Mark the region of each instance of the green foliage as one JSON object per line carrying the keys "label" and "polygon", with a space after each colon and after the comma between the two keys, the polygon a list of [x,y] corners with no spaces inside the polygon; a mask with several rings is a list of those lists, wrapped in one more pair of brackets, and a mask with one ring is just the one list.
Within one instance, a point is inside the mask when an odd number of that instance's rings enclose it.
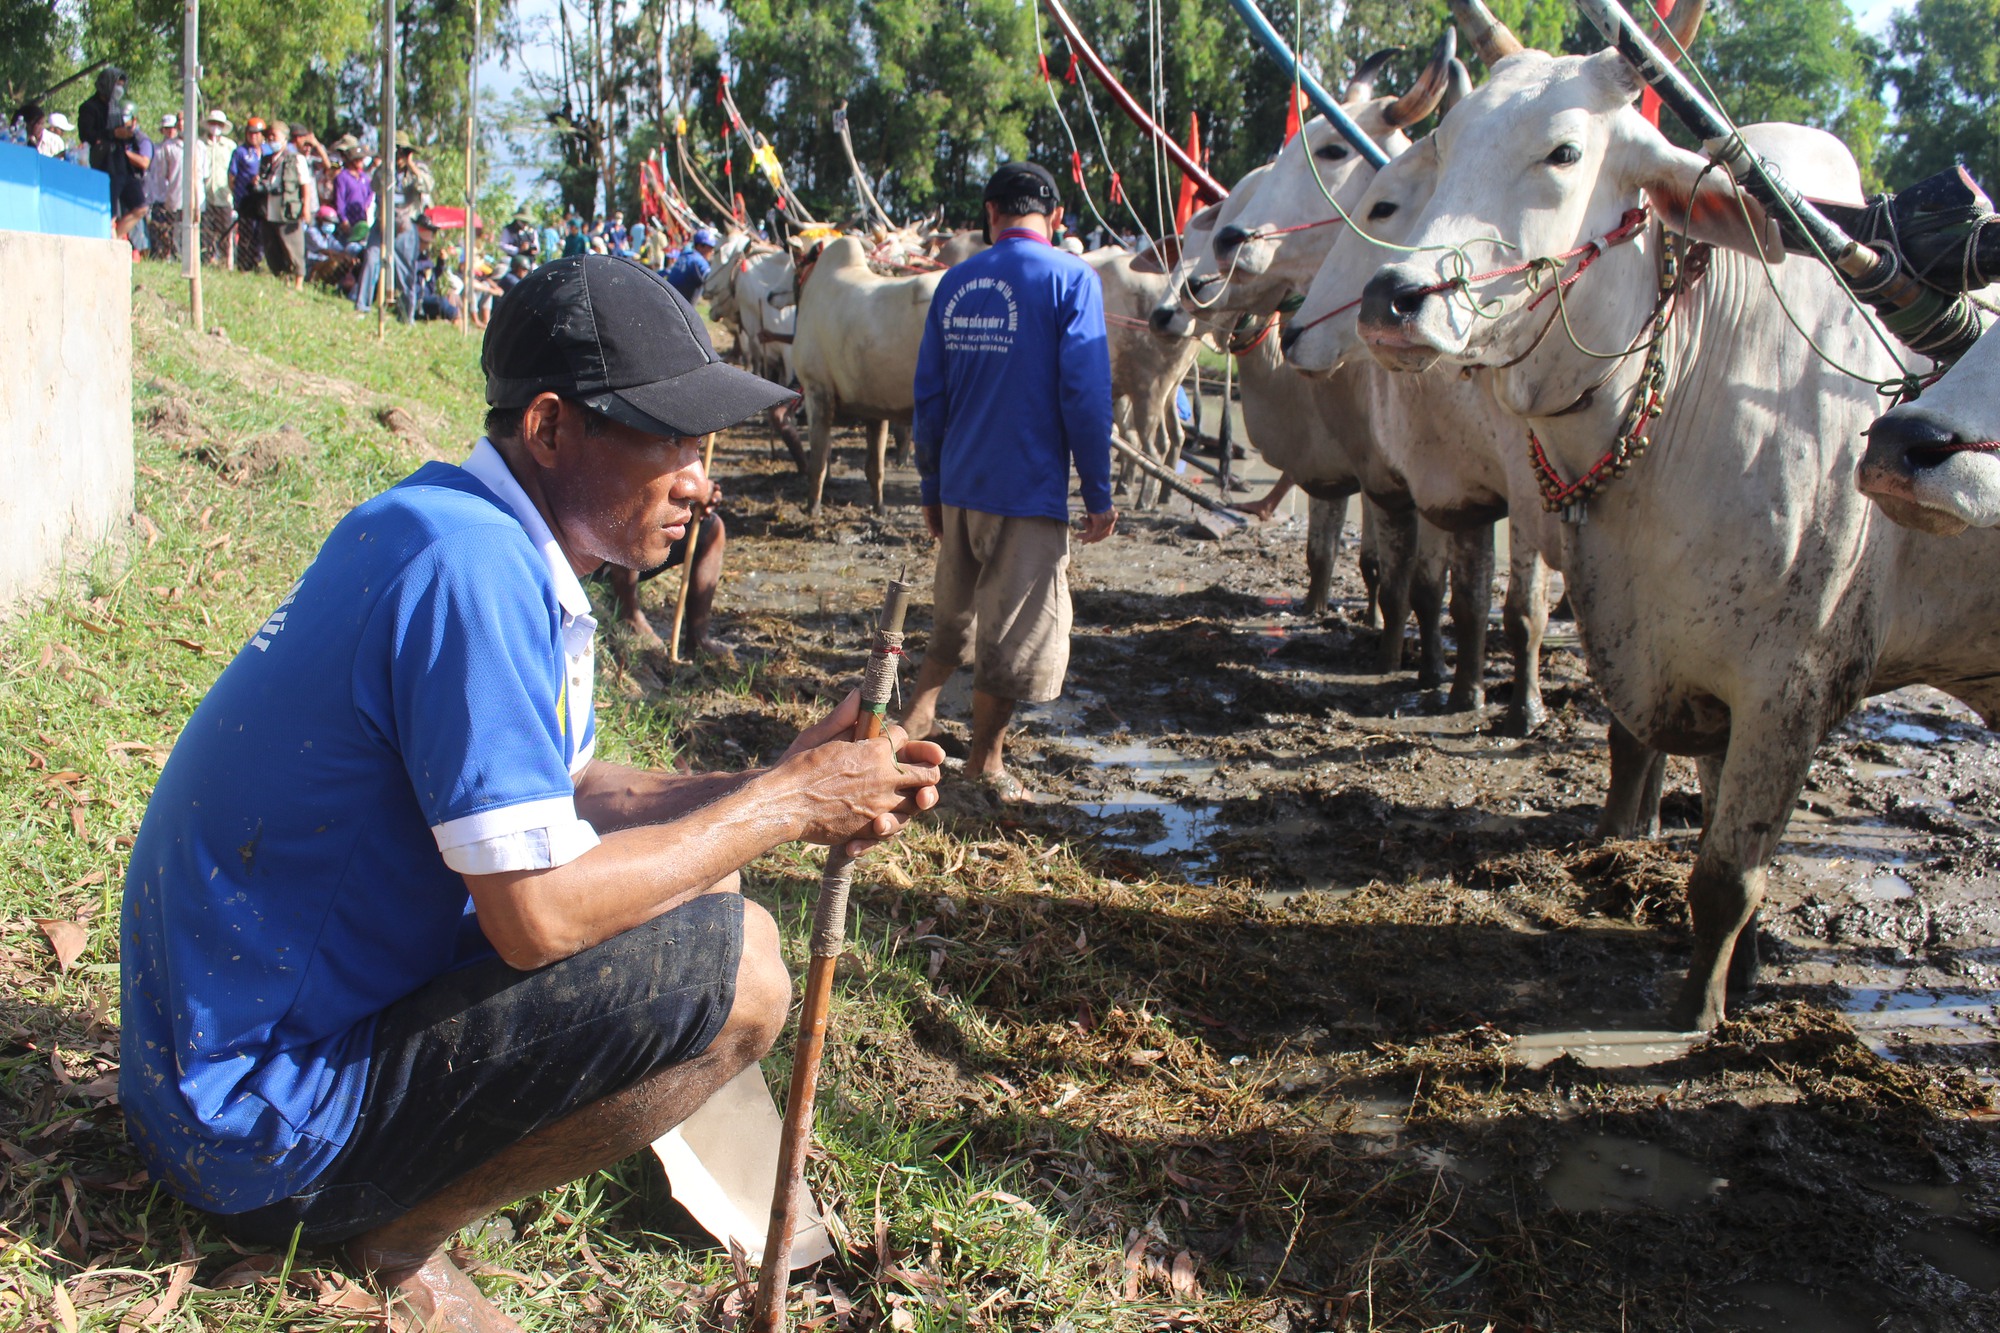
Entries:
{"label": "green foliage", "polygon": [[1692,56],[1737,122],[1789,121],[1825,129],[1841,137],[1854,154],[1866,182],[1874,182],[1876,153],[1887,111],[1872,89],[1879,48],[1856,25],[1844,0],[1716,0],[1695,44]]}
{"label": "green foliage", "polygon": [[1918,0],[1913,9],[1898,12],[1892,23],[1882,81],[1896,92],[1897,118],[1887,149],[1885,177],[1893,184],[1907,185],[1962,161],[1990,192],[2000,188],[2000,0]]}
{"label": "green foliage", "polygon": [[[74,44],[75,35],[57,8],[46,0],[0,0],[0,95],[5,97],[0,113],[10,118],[19,103],[40,93],[71,72],[64,55]],[[65,105],[67,88],[54,99],[56,105]],[[88,80],[81,80],[70,87],[78,88]]]}

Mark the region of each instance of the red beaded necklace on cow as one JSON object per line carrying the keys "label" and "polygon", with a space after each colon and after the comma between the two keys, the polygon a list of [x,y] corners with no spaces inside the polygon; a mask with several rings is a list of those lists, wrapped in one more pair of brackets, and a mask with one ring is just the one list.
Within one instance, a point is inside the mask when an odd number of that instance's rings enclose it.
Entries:
{"label": "red beaded necklace on cow", "polygon": [[[1644,330],[1646,358],[1611,447],[1576,480],[1567,482],[1553,468],[1533,427],[1528,427],[1529,450],[1545,512],[1561,512],[1565,523],[1579,525],[1587,521],[1587,503],[1609,479],[1621,476],[1644,455],[1651,442],[1651,430],[1665,409],[1665,334],[1681,297],[1706,271],[1711,247],[1660,228],[1657,294],[1653,312]],[[1561,416],[1585,407],[1615,368],[1600,381],[1583,392],[1571,405],[1546,416]],[[1582,268],[1554,290],[1560,307],[1549,323],[1566,316],[1561,306],[1567,288],[1582,273]],[[1643,345],[1637,341],[1613,360],[1621,361]]]}

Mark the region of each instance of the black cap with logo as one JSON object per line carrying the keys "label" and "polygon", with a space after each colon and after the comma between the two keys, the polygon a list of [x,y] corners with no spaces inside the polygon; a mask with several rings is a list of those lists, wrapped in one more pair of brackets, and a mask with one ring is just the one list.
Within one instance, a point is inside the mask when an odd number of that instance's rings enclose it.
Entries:
{"label": "black cap with logo", "polygon": [[657,435],[700,436],[735,425],[762,411],[795,400],[795,393],[719,360],[699,314],[661,275],[625,258],[588,254],[542,264],[499,300],[483,342],[482,363],[490,407],[522,407],[543,391],[572,399],[634,429]]}

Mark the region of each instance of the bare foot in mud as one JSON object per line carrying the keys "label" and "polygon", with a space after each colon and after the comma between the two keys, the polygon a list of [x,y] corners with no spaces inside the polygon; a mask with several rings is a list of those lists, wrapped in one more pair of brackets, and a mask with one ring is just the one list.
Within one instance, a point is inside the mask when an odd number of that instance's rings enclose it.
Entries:
{"label": "bare foot in mud", "polygon": [[410,1333],[523,1333],[521,1326],[490,1303],[467,1276],[439,1252],[414,1268],[375,1268],[374,1274],[392,1300],[392,1328]]}
{"label": "bare foot in mud", "polygon": [[1260,522],[1270,521],[1278,507],[1278,500],[1267,496],[1264,500],[1243,504],[1232,504],[1228,506],[1232,510],[1245,514]]}
{"label": "bare foot in mud", "polygon": [[705,635],[693,638],[693,645],[697,651],[726,669],[736,669],[740,664],[732,645],[720,639]]}
{"label": "bare foot in mud", "polygon": [[912,711],[901,723],[908,739],[914,741],[931,739],[938,730],[938,724],[934,713],[919,714]]}
{"label": "bare foot in mud", "polygon": [[1040,798],[1010,771],[1003,768],[996,771],[978,773],[973,780],[1001,804],[1036,804]]}
{"label": "bare foot in mud", "polygon": [[631,635],[643,645],[651,647],[663,646],[663,641],[654,629],[643,612],[634,608],[631,613],[620,617],[618,623]]}

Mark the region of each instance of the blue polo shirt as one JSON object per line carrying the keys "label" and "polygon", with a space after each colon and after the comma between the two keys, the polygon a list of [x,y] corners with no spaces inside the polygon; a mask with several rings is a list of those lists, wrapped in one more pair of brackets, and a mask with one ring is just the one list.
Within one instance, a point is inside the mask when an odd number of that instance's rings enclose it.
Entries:
{"label": "blue polo shirt", "polygon": [[681,251],[665,271],[665,280],[691,302],[697,299],[711,271],[710,261],[691,245]]}
{"label": "blue polo shirt", "polygon": [[1109,352],[1100,280],[1090,265],[1023,228],[1002,231],[991,248],[950,268],[940,283],[929,307],[916,370],[913,433],[924,505],[946,504],[998,515],[1068,519],[1069,469],[1074,463],[1087,513],[1111,510],[1110,447],[1112,404]]}
{"label": "blue polo shirt", "polygon": [[574,783],[593,747],[588,602],[545,525],[492,446],[483,440],[463,467],[434,462],[344,517],[300,580],[226,668],[178,738],[143,818],[128,871],[122,925],[123,1011],[121,1097],[131,1136],[149,1170],[182,1198],[214,1213],[244,1212],[302,1191],[331,1162],[354,1128],[377,1013],[445,972],[490,955],[462,874],[563,864],[597,843],[575,810]]}

